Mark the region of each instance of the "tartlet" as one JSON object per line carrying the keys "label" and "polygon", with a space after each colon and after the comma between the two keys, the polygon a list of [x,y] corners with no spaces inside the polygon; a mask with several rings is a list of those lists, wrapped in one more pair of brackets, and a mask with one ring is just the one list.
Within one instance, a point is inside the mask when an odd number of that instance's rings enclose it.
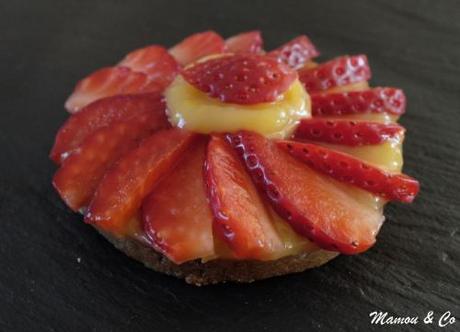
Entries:
{"label": "tartlet", "polygon": [[402,147],[405,131],[396,121],[405,110],[406,100],[402,90],[389,87],[369,88],[371,72],[365,55],[344,56],[320,63],[312,61],[320,54],[307,36],[300,36],[272,51],[264,51],[261,34],[257,31],[245,32],[225,40],[212,30],[192,35],[169,49],[156,44],[133,51],[115,66],[101,69],[79,81],[64,107],[72,114],[59,130],[49,157],[59,166],[52,183],[64,201],[73,211],[83,213],[85,222],[93,226],[119,249],[153,269],[182,278],[195,285],[230,281],[245,282],[301,271],[324,264],[339,254],[358,254],[371,247],[384,220],[383,207],[389,201],[412,202],[420,187],[416,180],[402,173]]}

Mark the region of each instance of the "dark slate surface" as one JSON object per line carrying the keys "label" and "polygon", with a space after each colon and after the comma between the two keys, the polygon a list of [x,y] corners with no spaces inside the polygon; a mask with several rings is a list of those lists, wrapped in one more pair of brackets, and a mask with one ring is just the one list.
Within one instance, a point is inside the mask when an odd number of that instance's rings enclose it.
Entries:
{"label": "dark slate surface", "polygon": [[[374,310],[388,311],[395,315],[424,315],[432,309],[437,316],[448,309],[459,319],[460,197],[460,115],[460,3],[453,1],[192,1],[182,3],[171,0],[151,1],[14,1],[0,2],[0,89],[1,93],[0,234],[0,331],[238,331],[254,330],[269,331],[365,331],[378,329],[369,323],[369,313]],[[114,62],[131,49],[150,43],[171,44],[187,34],[212,27],[226,36],[239,31],[256,28],[263,29],[268,49],[298,34],[307,33],[322,51],[325,58],[344,53],[367,53],[372,66],[374,84],[399,86],[405,89],[409,100],[408,112],[401,121],[409,129],[405,147],[406,172],[422,180],[422,191],[415,204],[407,206],[393,204],[387,208],[388,220],[375,247],[365,254],[355,257],[341,257],[322,268],[310,272],[244,285],[226,285],[198,288],[148,270],[117,251],[64,206],[49,184],[55,166],[46,158],[56,130],[67,116],[62,105],[77,79],[97,68]],[[437,326],[418,324],[416,330],[438,330]],[[406,330],[410,327],[386,327],[381,330]],[[458,321],[447,330],[460,330]]]}

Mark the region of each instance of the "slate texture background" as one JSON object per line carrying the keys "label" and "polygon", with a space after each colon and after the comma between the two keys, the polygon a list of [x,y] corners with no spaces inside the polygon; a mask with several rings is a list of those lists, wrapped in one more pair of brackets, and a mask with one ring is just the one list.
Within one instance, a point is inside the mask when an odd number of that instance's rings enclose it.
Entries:
{"label": "slate texture background", "polygon": [[[0,145],[0,331],[280,331],[336,331],[407,330],[411,327],[376,327],[369,324],[369,312],[380,309],[396,315],[423,315],[434,309],[436,316],[449,309],[460,320],[460,224],[460,151],[460,1],[177,1],[173,0],[117,1],[21,1],[0,1]],[[388,220],[373,250],[357,257],[341,257],[322,268],[308,272],[245,285],[232,284],[198,288],[148,270],[117,251],[64,206],[50,185],[54,167],[47,157],[57,129],[67,116],[62,104],[77,80],[95,69],[115,62],[131,49],[151,43],[172,44],[190,33],[211,28],[226,36],[255,27],[263,30],[267,48],[274,47],[299,34],[307,33],[320,49],[324,59],[340,54],[367,53],[372,67],[374,84],[404,87],[409,101],[408,113],[401,119],[408,132],[405,148],[405,171],[421,180],[423,191],[412,206],[392,204],[386,210]],[[418,324],[416,330],[439,330],[436,326]],[[446,330],[460,330],[460,321]]]}

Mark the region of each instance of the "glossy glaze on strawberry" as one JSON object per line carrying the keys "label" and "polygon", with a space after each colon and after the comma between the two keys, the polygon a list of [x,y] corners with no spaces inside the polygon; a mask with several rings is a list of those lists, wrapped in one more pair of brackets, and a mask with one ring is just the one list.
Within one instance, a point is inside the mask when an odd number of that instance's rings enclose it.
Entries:
{"label": "glossy glaze on strawberry", "polygon": [[346,196],[342,191],[318,174],[277,147],[275,143],[257,134],[246,132],[241,132],[227,136],[230,142],[242,157],[253,179],[265,193],[268,199],[276,211],[287,220],[296,231],[312,240],[321,247],[328,250],[338,250],[343,253],[352,254],[361,252],[369,248],[375,241],[375,237],[383,220],[379,212],[371,209]]}
{"label": "glossy glaze on strawberry", "polygon": [[211,210],[207,198],[204,182],[203,166],[206,158],[206,150],[208,139],[204,136],[195,141],[180,159],[171,174],[161,180],[142,203],[142,217],[144,221],[144,229],[153,246],[172,260],[179,263],[200,258],[210,258],[216,255],[212,227],[213,219]]}
{"label": "glossy glaze on strawberry", "polygon": [[277,234],[270,217],[255,187],[236,153],[223,137],[213,135],[208,146],[205,168],[205,173],[207,188],[214,217],[214,227],[218,236],[228,243],[235,253],[237,257],[247,259],[268,259],[276,255],[283,246],[280,236]]}
{"label": "glossy glaze on strawberry", "polygon": [[381,209],[388,200],[411,203],[419,191],[419,183],[414,179],[401,173],[404,128],[395,122],[405,111],[406,100],[402,90],[395,88],[369,88],[370,69],[365,55],[344,56],[320,63],[312,62],[320,54],[307,36],[299,36],[273,50],[264,50],[261,31],[248,31],[224,39],[213,30],[191,35],[169,49],[159,45],[151,45],[131,51],[114,66],[97,70],[79,82],[65,104],[71,115],[58,132],[49,157],[59,166],[52,183],[63,200],[72,210],[82,212],[86,222],[116,237],[139,239],[177,264],[199,259],[275,260],[282,257],[323,249],[348,254],[360,253],[372,246],[384,219]]}
{"label": "glossy glaze on strawberry", "polygon": [[142,123],[132,122],[118,122],[111,126],[100,128],[86,138],[78,148],[72,152],[70,156],[66,158],[59,169],[55,174],[53,178],[53,185],[66,203],[72,210],[76,211],[88,205],[99,183],[111,166],[121,158],[125,154],[136,147],[142,138],[146,137],[152,132],[149,127],[148,122]]}

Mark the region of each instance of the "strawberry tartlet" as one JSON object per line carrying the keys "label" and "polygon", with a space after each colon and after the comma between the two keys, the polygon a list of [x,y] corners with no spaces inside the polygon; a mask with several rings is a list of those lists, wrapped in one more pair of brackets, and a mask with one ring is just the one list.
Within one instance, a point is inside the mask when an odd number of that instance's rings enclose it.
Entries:
{"label": "strawberry tartlet", "polygon": [[225,39],[212,30],[192,35],[169,49],[154,44],[131,52],[115,65],[95,71],[79,82],[65,104],[70,116],[58,131],[50,157],[59,167],[53,178],[53,185],[69,208],[84,215],[84,221],[93,226],[119,249],[155,270],[179,277],[197,285],[229,281],[245,282],[301,271],[324,264],[339,254],[358,254],[372,247],[384,219],[383,208],[388,201],[412,202],[419,190],[419,182],[402,173],[402,146],[405,130],[396,120],[405,112],[406,100],[402,90],[391,87],[369,87],[371,72],[365,55],[341,56],[325,62],[313,61],[320,54],[307,36],[300,36],[274,50],[265,51],[260,31],[250,31]]}

